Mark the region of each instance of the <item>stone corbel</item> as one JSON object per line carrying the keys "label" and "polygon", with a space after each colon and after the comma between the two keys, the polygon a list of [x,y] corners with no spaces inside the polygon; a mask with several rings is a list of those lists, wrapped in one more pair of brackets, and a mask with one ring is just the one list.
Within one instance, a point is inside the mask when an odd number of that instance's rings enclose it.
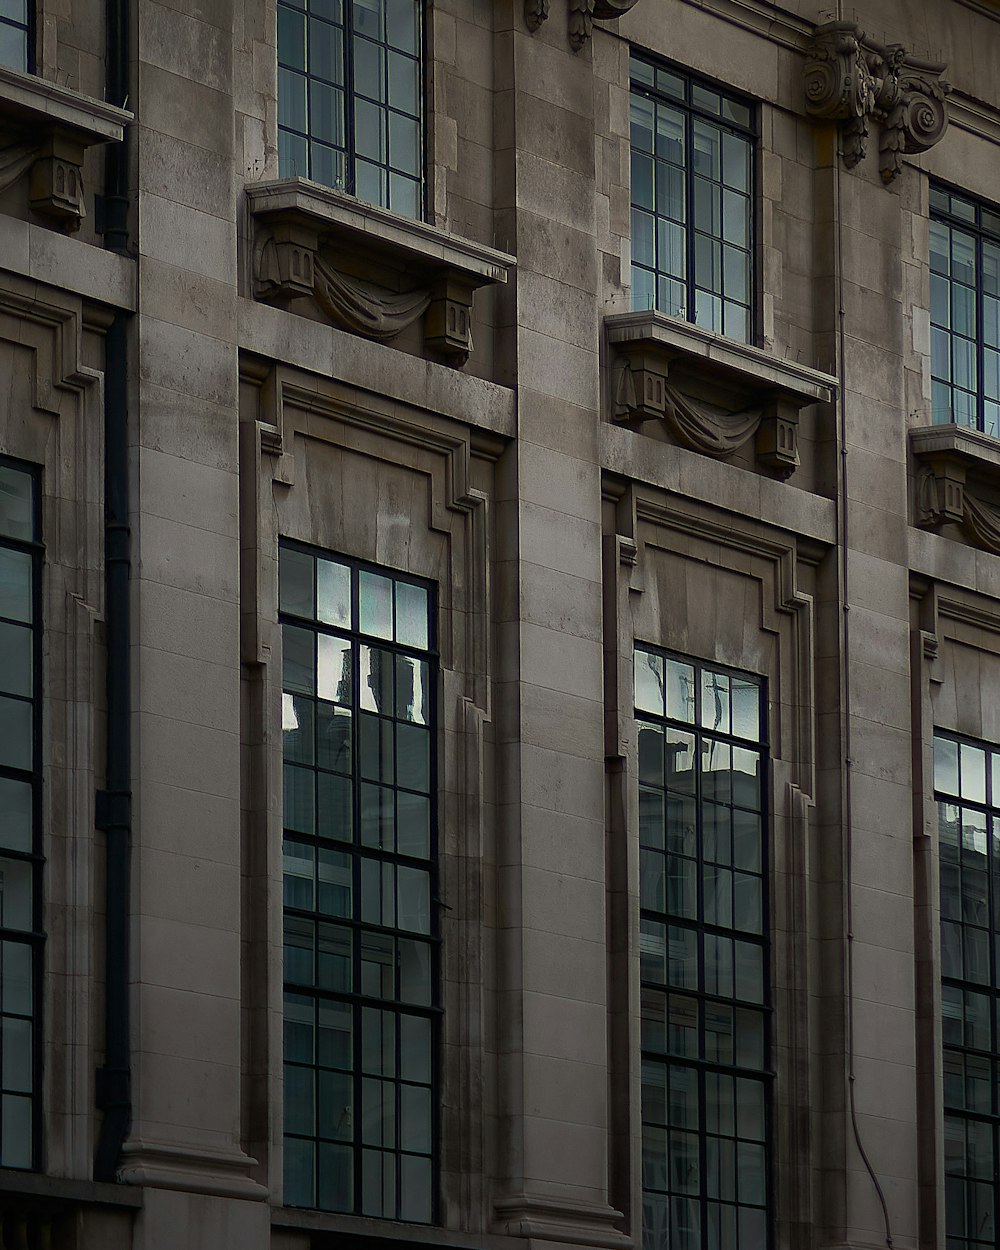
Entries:
{"label": "stone corbel", "polygon": [[448,272],[436,281],[431,291],[425,324],[425,344],[433,351],[460,365],[466,362],[473,346],[471,324],[474,287],[460,275]]}
{"label": "stone corbel", "polygon": [[916,465],[914,512],[915,523],[923,528],[936,529],[949,524],[961,526],[971,544],[1000,555],[1000,507],[994,500],[1000,498],[1000,442],[978,431],[954,424],[910,430],[910,445]]}
{"label": "stone corbel", "polygon": [[254,264],[254,293],[256,298],[270,302],[283,302],[293,298],[314,295],[316,256],[319,244],[319,233],[314,227],[295,218],[275,221],[270,230],[258,238]]}
{"label": "stone corbel", "polygon": [[[567,0],[567,35],[573,51],[580,51],[591,38],[594,19],[605,20],[614,20],[628,12],[638,0]],[[524,20],[530,32],[535,33],[549,16],[550,0],[524,0]]]}
{"label": "stone corbel", "polygon": [[757,463],[776,476],[787,477],[799,466],[797,435],[800,409],[812,403],[830,401],[835,379],[798,365],[778,361],[755,348],[725,340],[719,336],[655,312],[611,315],[605,321],[612,352],[612,419],[621,424],[640,426],[649,421],[661,421],[675,441],[699,453],[725,460],[753,442]]}
{"label": "stone corbel", "polygon": [[28,174],[30,209],[65,231],[77,230],[86,214],[83,174],[84,154],[90,146],[122,140],[131,113],[37,77],[0,65],[0,190],[4,190]]}
{"label": "stone corbel", "polygon": [[880,173],[887,185],[901,172],[903,154],[923,152],[941,140],[948,123],[946,99],[951,87],[941,78],[945,65],[912,58],[900,44],[882,45],[868,39],[857,23],[836,20],[817,27],[805,69],[806,110],[813,119],[839,123],[843,158],[848,168],[856,166],[866,154],[871,121],[879,124]]}

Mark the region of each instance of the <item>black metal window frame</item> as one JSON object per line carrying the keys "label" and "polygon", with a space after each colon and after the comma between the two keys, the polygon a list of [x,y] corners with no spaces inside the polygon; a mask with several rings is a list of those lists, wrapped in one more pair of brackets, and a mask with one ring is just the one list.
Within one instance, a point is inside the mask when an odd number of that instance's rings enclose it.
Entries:
{"label": "black metal window frame", "polygon": [[[312,910],[287,906],[288,877],[286,872],[285,920],[319,924],[333,920],[337,926],[350,927],[352,938],[350,988],[331,990],[289,979],[287,958],[284,988],[286,1007],[286,1066],[321,1068],[318,1058],[312,1065],[288,1061],[289,1001],[311,999],[316,1006],[317,1053],[322,1007],[349,1011],[351,1019],[351,1137],[352,1179],[350,1203],[322,1203],[319,1142],[326,1140],[317,1131],[311,1139],[317,1143],[315,1200],[309,1203],[290,1199],[286,1180],[285,1202],[291,1205],[428,1224],[439,1221],[440,1133],[440,1021],[443,1013],[440,984],[440,958],[437,761],[438,745],[437,691],[438,655],[436,634],[437,600],[435,584],[399,571],[283,538],[278,549],[351,568],[351,625],[332,625],[282,609],[280,623],[350,643],[352,676],[349,706],[354,725],[350,769],[351,839],[310,836],[286,826],[284,842],[315,845],[317,856],[317,904]],[[393,654],[395,672],[402,656],[427,664],[427,725],[429,733],[428,856],[410,856],[361,842],[363,775],[357,733],[360,704],[358,653],[362,645]],[[391,1016],[395,1053],[394,1124],[399,1127],[405,1089],[427,1084],[405,1076],[404,1021],[427,1020],[429,1032],[431,1150],[428,1155],[397,1147],[380,1152],[394,1161],[395,1211],[378,1213],[365,1207],[363,1154],[376,1148],[364,1139],[365,1083],[371,1078],[365,1055],[371,1041],[363,1024],[379,1012],[380,1029]],[[359,578],[368,573],[393,583],[418,587],[427,594],[427,646],[420,649],[362,631],[359,620]],[[392,872],[406,867],[429,873],[429,931],[417,933],[401,927],[397,914],[395,926],[374,924],[360,917],[365,865],[380,865]],[[319,907],[322,853],[350,857],[352,899],[348,916],[324,913]],[[373,996],[362,987],[363,938],[367,934],[390,941],[394,952],[393,992]],[[429,949],[429,1002],[422,1003],[401,996],[400,942],[421,941]],[[403,1159],[417,1157],[430,1160],[429,1192],[430,1206],[425,1218],[415,1218],[403,1208]],[[307,1135],[288,1133],[286,1124],[285,1140],[308,1140]],[[320,1124],[319,1088],[317,1079],[316,1124]],[[390,788],[399,795],[398,779]]]}
{"label": "black metal window frame", "polygon": [[[44,935],[41,920],[43,914],[42,709],[43,698],[42,585],[44,551],[41,539],[41,472],[38,466],[0,454],[0,470],[7,469],[24,476],[31,484],[31,535],[19,537],[0,533],[0,559],[4,551],[29,558],[31,570],[31,622],[0,612],[0,628],[31,629],[30,695],[5,690],[3,698],[29,704],[32,723],[30,768],[0,763],[0,786],[30,787],[31,821],[27,847],[17,833],[17,806],[10,806],[10,793],[0,799],[0,1048],[0,1104],[11,1098],[30,1101],[30,1150],[12,1158],[6,1138],[10,1129],[6,1106],[0,1106],[0,1166],[23,1170],[36,1170],[42,1166],[43,1113],[41,1091],[43,1023],[42,1019]],[[31,1030],[28,1086],[8,1087],[5,1068],[8,1061],[7,1020],[15,1020]],[[2,905],[4,871],[7,865],[30,874],[30,916],[27,923],[9,924]],[[18,958],[13,952],[26,949],[30,952],[27,990],[30,1001],[26,1010],[8,1010],[8,999],[18,978]]]}
{"label": "black metal window frame", "polygon": [[938,839],[941,927],[941,966],[946,1234],[949,1250],[995,1247],[1000,1226],[1000,1185],[997,1171],[1000,1154],[1000,953],[996,948],[1000,933],[1000,747],[940,730],[935,731],[935,796],[939,811]]}
{"label": "black metal window frame", "polygon": [[[1000,438],[1000,208],[944,183],[930,183],[931,382],[932,388],[932,423],[960,423]],[[963,279],[957,272],[955,232],[971,242],[974,254],[970,270]],[[984,263],[984,248],[996,248],[997,274],[988,276]],[[949,231],[947,258],[936,247],[936,224]],[[987,342],[988,324],[992,323],[993,342]]]}
{"label": "black metal window frame", "polygon": [[[644,151],[632,146],[633,177],[630,201],[633,218],[633,306],[640,311],[635,285],[635,270],[641,269],[653,276],[652,308],[703,326],[698,316],[698,292],[726,302],[725,287],[711,291],[697,282],[697,239],[699,235],[719,244],[723,258],[727,245],[747,253],[746,300],[729,298],[746,309],[746,335],[731,334],[725,327],[725,306],[722,327],[706,326],[719,334],[752,344],[758,339],[758,293],[760,282],[760,255],[757,218],[757,190],[759,183],[760,133],[759,106],[751,97],[644,50],[632,46],[630,57],[630,104],[635,95],[683,114],[684,123],[684,162],[674,166],[683,171],[683,223],[651,207],[635,202],[635,153]],[[698,229],[694,135],[695,121],[707,123],[724,135],[736,136],[748,145],[747,188],[738,192],[746,200],[745,247],[724,237],[725,193],[737,194],[737,188],[721,183],[718,232]],[[660,222],[682,226],[684,235],[684,278],[679,279],[660,263]],[[635,212],[653,214],[653,265],[636,262]],[[684,308],[664,307],[658,293],[661,280],[675,283],[684,289]],[[657,88],[661,75],[664,81],[672,80],[681,94],[675,94]],[[655,202],[659,158],[654,152],[652,177]],[[652,84],[640,77],[643,72],[654,78]],[[705,102],[718,101],[718,109]]]}
{"label": "black metal window frame", "polygon": [[[5,31],[15,30],[23,36],[24,58],[16,65],[1,59],[0,64],[7,64],[24,72],[31,73],[35,71],[34,45],[35,41],[35,0],[0,0],[0,50],[2,50]],[[15,11],[20,11],[21,17],[15,16]]]}
{"label": "black metal window frame", "polygon": [[[390,55],[410,56],[402,49],[395,48],[387,41],[374,41],[384,52],[386,66],[383,74],[384,100],[360,92],[354,52],[354,12],[359,0],[277,0],[279,107],[278,135],[281,176],[300,175],[422,221],[427,214],[427,171],[428,125],[426,55],[426,4],[418,2],[416,68],[415,114],[390,104],[388,79]],[[303,15],[307,25],[313,21],[340,32],[342,83],[313,71],[307,41],[303,48],[305,65],[283,58],[281,27],[283,14]],[[386,113],[385,159],[373,160],[369,155],[357,153],[356,122],[359,101],[375,106]],[[417,122],[418,149],[415,173],[391,164],[389,124],[393,115]],[[343,131],[341,144],[322,136],[312,119],[314,85],[319,96],[325,91],[343,95]],[[282,71],[305,79],[306,123],[303,130],[282,121]],[[318,167],[311,152],[314,143],[342,154],[343,176],[341,181]],[[368,196],[358,177],[358,160],[379,170],[385,193],[375,197]],[[416,210],[410,213],[393,194],[394,178],[416,183]],[[306,146],[306,168],[299,168],[295,160],[281,153],[283,134]],[[332,10],[340,13],[339,19],[327,16]]]}
{"label": "black metal window frame", "polygon": [[[635,716],[639,735],[640,857],[640,978],[642,1001],[643,1250],[707,1250],[714,1244],[740,1245],[741,1250],[763,1250],[774,1241],[773,1071],[770,906],[770,753],[767,732],[767,683],[765,678],[639,642],[634,652],[659,658],[664,667],[664,715],[640,707],[637,675]],[[718,871],[724,851],[706,859],[706,804],[728,808],[732,841],[729,862],[736,878],[736,811],[758,818],[760,913],[757,931],[706,920],[706,865]],[[703,747],[710,742],[758,754],[758,807],[751,808],[734,800],[707,796],[702,776]],[[757,738],[703,726],[704,682],[707,674],[757,687]],[[751,942],[759,951],[762,982],[759,1000],[737,995],[738,971],[732,967],[733,993],[708,992],[706,972],[706,940]],[[684,832],[695,863],[694,915],[688,902],[674,909],[671,902],[671,859],[692,859],[691,852],[671,854],[670,801],[693,804],[693,822]],[[643,790],[653,790],[662,800],[661,817],[654,806],[652,823],[662,820],[663,881],[662,909],[649,907],[645,858],[652,850],[644,838]],[[669,733],[693,737],[693,789],[673,789],[666,757]],[[667,664],[692,670],[693,688],[689,718],[670,715]],[[663,730],[663,786],[652,784],[642,765],[643,725]],[[707,1012],[732,1013],[730,1060],[710,1055]],[[672,1175],[663,1185],[650,1185],[647,1133],[660,1134],[668,1144],[667,1168]],[[758,1063],[739,1062],[740,1012],[760,1030]],[[691,1054],[679,1040],[671,999],[696,1016],[696,1053]],[[742,1170],[760,1165],[765,1169],[757,1190],[763,1202],[740,1202]],[[696,1084],[696,1123],[684,1122],[673,1102],[687,1081]],[[718,1226],[710,1236],[709,1211],[731,1210],[730,1242]],[[665,936],[663,957],[646,959],[652,954],[646,925],[661,926]],[[731,1149],[735,1190],[726,1191],[724,1141]],[[689,962],[692,945],[697,966],[694,986],[684,983],[683,961]],[[733,1119],[725,1133],[724,1083],[731,1082]],[[668,1219],[670,1232],[651,1226],[657,1203]],[[683,1226],[682,1214],[697,1208],[697,1227]],[[756,1136],[740,1131],[745,1117],[759,1126]],[[675,952],[686,950],[679,974],[673,970]],[[685,1155],[679,1144],[686,1138],[695,1155]],[[648,974],[661,960],[664,969],[657,978]],[[741,1211],[756,1213],[743,1226]],[[686,1158],[688,1176],[680,1174]]]}

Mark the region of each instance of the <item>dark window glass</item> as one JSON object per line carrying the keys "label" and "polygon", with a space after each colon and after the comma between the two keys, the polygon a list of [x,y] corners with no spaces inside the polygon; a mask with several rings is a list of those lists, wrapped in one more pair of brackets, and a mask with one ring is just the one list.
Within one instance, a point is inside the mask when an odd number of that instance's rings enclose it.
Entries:
{"label": "dark window glass", "polygon": [[939,187],[931,187],[930,259],[932,422],[961,424],[1000,438],[1000,216],[989,207]]}
{"label": "dark window glass", "polygon": [[32,59],[32,27],[34,15],[32,0],[0,0],[0,64],[20,71],[27,72],[33,69]]}
{"label": "dark window glass", "polygon": [[0,1167],[27,1169],[37,1166],[40,1108],[36,1034],[40,951],[35,903],[41,791],[40,714],[41,627],[38,609],[41,570],[38,537],[37,476],[29,469],[0,459]]}
{"label": "dark window glass", "polygon": [[1000,934],[998,879],[1000,872],[1000,751],[988,745],[939,734],[935,736],[935,786],[939,817],[939,862],[941,925],[942,1018],[945,1145],[946,1233],[949,1250],[967,1250],[996,1245],[997,1205],[996,1162],[1000,1145],[1000,1109],[993,1069],[1000,1052],[996,1015],[1000,988],[996,945]]}
{"label": "dark window glass", "polygon": [[277,11],[279,171],[282,177],[301,176],[340,189],[409,217],[419,217],[423,210],[423,10],[420,0],[279,0]]}
{"label": "dark window glass", "polygon": [[699,1250],[705,1246],[766,1247],[770,1225],[769,1128],[770,1093],[766,793],[765,690],[760,678],[710,667],[644,647],[636,649],[634,659],[639,785],[641,1038],[643,1243],[647,1250],[678,1246]]}
{"label": "dark window glass", "polygon": [[631,170],[633,307],[638,310],[652,308],[696,323],[731,338],[749,342],[753,329],[753,117],[749,104],[633,56],[631,62]]}
{"label": "dark window glass", "polygon": [[298,547],[281,546],[279,579],[283,648],[285,1007],[285,1202],[292,1205],[426,1223],[436,1219],[437,992],[436,846],[434,764],[434,673],[432,593],[424,583]]}

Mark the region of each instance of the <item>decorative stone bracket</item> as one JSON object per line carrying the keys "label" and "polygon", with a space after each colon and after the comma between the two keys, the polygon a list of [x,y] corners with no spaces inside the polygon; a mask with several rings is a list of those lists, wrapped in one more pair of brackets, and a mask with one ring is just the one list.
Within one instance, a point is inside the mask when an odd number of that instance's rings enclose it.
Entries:
{"label": "decorative stone bracket", "polygon": [[463,365],[472,349],[472,306],[475,291],[483,285],[505,282],[515,262],[510,256],[356,200],[337,191],[298,178],[249,186],[247,192],[253,224],[253,286],[256,299],[284,305],[297,298],[310,297],[330,322],[353,333],[388,343],[423,317],[425,349],[455,365]]}
{"label": "decorative stone bracket", "polygon": [[800,409],[815,402],[829,402],[836,388],[836,379],[812,369],[776,359],[762,351],[655,312],[638,312],[605,317],[606,336],[612,353],[612,419],[623,424],[640,424],[653,420],[662,421],[679,444],[717,459],[729,458],[755,438],[756,461],[780,477],[788,477],[798,465],[797,432]]}
{"label": "decorative stone bracket", "polygon": [[63,229],[76,231],[86,214],[83,177],[84,154],[89,146],[123,140],[125,126],[133,117],[128,112],[100,101],[94,100],[38,77],[0,66],[0,193],[28,174],[30,208]]}
{"label": "decorative stone bracket", "polygon": [[1000,502],[1000,442],[980,432],[959,425],[943,425],[911,430],[909,439],[917,470],[915,478],[915,521],[921,528],[938,529],[949,524],[960,525],[972,544],[995,554],[1000,554],[1000,503],[984,497],[984,492]]}
{"label": "decorative stone bracket", "polygon": [[[627,13],[638,0],[567,0],[567,32],[569,41],[574,51],[580,51],[591,37],[593,19],[613,20]],[[549,16],[550,0],[524,0],[524,17],[529,30],[534,34]]]}
{"label": "decorative stone bracket", "polygon": [[901,172],[903,154],[923,152],[939,142],[948,124],[946,98],[951,86],[941,78],[945,65],[915,59],[900,44],[882,45],[868,39],[859,26],[852,22],[836,21],[817,27],[805,70],[806,111],[815,119],[837,121],[841,128],[844,163],[851,169],[864,158],[871,120],[880,124],[879,148],[881,177],[887,185]]}

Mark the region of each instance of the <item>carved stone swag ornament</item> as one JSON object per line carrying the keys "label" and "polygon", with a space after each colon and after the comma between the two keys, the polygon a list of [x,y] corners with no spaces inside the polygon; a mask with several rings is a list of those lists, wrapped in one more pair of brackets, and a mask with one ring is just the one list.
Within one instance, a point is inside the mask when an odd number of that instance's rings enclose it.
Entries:
{"label": "carved stone swag ornament", "polygon": [[[568,39],[574,51],[580,51],[591,37],[593,20],[613,20],[627,13],[638,0],[567,0]],[[549,16],[550,0],[525,0],[524,7],[525,22],[531,32],[535,33]]]}
{"label": "carved stone swag ornament", "polygon": [[855,22],[835,21],[817,27],[805,71],[806,110],[813,119],[838,122],[845,165],[851,169],[865,157],[871,122],[879,124],[879,156],[882,181],[888,185],[901,173],[903,154],[925,152],[940,140],[949,124],[946,100],[951,86],[941,78],[945,65],[915,59],[899,44],[881,45],[869,39]]}

